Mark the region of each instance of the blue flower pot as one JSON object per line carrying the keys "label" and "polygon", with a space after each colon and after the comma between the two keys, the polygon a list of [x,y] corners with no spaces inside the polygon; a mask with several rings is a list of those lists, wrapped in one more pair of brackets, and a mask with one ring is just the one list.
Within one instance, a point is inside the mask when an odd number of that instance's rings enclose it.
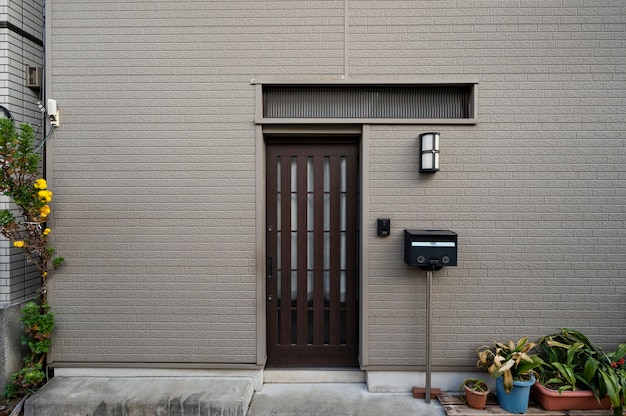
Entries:
{"label": "blue flower pot", "polygon": [[535,382],[534,374],[530,381],[513,381],[513,387],[510,393],[506,393],[503,386],[503,378],[501,377],[496,379],[497,402],[502,408],[511,413],[521,414],[526,413],[528,407],[531,387]]}

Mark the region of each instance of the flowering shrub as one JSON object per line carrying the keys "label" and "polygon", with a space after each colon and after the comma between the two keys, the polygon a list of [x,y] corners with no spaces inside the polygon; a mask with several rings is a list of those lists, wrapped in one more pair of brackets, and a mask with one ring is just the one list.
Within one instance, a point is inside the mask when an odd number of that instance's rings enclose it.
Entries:
{"label": "flowering shrub", "polygon": [[58,267],[63,261],[62,257],[53,258],[54,249],[48,246],[48,237],[52,231],[45,224],[51,212],[50,204],[53,194],[48,188],[46,182],[39,174],[40,156],[34,153],[34,135],[32,127],[27,124],[22,124],[19,133],[12,119],[4,118],[0,120],[0,191],[11,198],[17,207],[17,215],[8,209],[0,210],[0,233],[13,242],[13,246],[23,250],[28,261],[36,266],[40,274],[40,290],[37,302],[27,302],[22,311],[22,319],[26,332],[22,339],[23,344],[29,346],[31,352],[24,360],[24,368],[12,376],[5,390],[8,397],[23,395],[42,384],[45,380],[43,369],[46,354],[50,346],[52,332],[54,328],[54,314],[50,312],[47,300],[47,281],[49,272]]}

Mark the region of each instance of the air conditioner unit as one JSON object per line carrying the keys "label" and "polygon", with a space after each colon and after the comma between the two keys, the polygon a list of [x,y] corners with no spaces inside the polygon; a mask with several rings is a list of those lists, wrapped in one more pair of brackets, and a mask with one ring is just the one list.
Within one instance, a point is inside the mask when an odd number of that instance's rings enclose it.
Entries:
{"label": "air conditioner unit", "polygon": [[30,88],[42,88],[42,67],[38,66],[26,66],[26,86]]}

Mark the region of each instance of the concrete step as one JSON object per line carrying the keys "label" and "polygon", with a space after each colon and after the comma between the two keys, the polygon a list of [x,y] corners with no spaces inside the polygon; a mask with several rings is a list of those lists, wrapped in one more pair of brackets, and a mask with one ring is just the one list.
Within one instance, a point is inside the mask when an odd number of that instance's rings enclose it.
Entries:
{"label": "concrete step", "polygon": [[222,416],[245,416],[254,394],[253,378],[244,377],[55,377],[25,403],[25,416],[133,416],[138,415],[173,416],[201,415]]}

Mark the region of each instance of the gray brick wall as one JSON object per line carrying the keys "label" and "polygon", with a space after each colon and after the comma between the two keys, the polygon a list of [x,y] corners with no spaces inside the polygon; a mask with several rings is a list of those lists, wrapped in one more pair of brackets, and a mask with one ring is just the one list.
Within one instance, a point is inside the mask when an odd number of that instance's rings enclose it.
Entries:
{"label": "gray brick wall", "polygon": [[[434,356],[437,369],[473,365],[473,348],[493,338],[536,336],[565,325],[578,327],[606,345],[622,340],[626,313],[624,306],[624,140],[626,7],[619,2],[493,2],[369,1],[349,2],[348,45],[344,44],[344,1],[120,2],[55,0],[52,5],[52,96],[58,100],[63,124],[50,143],[51,184],[55,193],[54,218],[55,244],[68,261],[62,272],[54,277],[52,299],[59,322],[52,359],[57,362],[145,362],[254,363],[256,359],[256,283],[256,226],[254,92],[249,80],[338,80],[344,73],[344,49],[348,49],[348,76],[363,80],[438,80],[466,78],[479,81],[478,126],[372,126],[370,143],[369,178],[370,205],[363,208],[373,234],[376,217],[392,218],[392,235],[384,239],[370,237],[368,266],[368,365],[412,367],[423,364],[424,330],[424,275],[402,264],[402,228],[441,227],[459,232],[459,267],[436,272],[434,291]],[[430,129],[442,132],[442,170],[431,177],[417,174],[417,135]]]}

